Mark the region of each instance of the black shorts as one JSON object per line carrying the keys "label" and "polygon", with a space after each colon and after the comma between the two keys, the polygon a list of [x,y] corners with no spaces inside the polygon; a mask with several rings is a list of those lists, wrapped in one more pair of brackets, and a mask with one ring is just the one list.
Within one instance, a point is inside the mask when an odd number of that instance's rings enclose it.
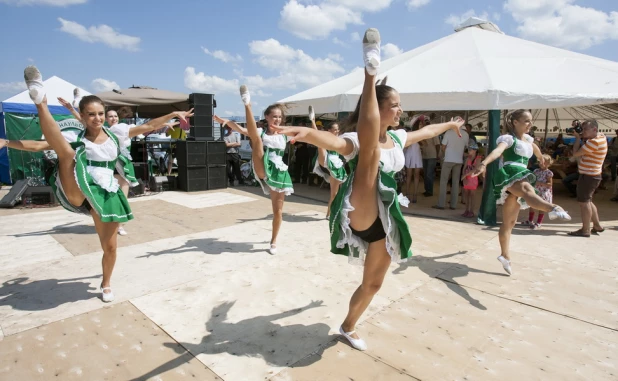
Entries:
{"label": "black shorts", "polygon": [[386,236],[379,214],[376,219],[372,225],[367,229],[363,231],[358,231],[350,226],[352,233],[368,243],[379,241],[385,238]]}

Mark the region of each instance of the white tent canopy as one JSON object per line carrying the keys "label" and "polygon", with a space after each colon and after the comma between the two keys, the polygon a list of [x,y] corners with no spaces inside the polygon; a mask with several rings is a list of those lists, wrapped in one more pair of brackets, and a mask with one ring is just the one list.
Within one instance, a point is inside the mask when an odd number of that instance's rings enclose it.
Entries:
{"label": "white tent canopy", "polygon": [[[399,91],[404,110],[493,110],[525,108],[546,109],[614,103],[618,102],[618,63],[532,42],[476,27],[467,27],[458,32],[382,62],[379,72],[380,77],[388,76],[388,84]],[[281,100],[291,106],[290,115],[306,115],[308,105],[313,105],[317,113],[352,111],[355,107],[362,90],[364,72],[360,70]]]}
{"label": "white tent canopy", "polygon": [[[47,92],[47,99],[49,108],[52,114],[69,114],[70,112],[59,103],[57,99],[60,96],[71,103],[73,100],[73,92],[76,86],[56,76],[52,76],[43,82]],[[29,96],[27,90],[22,92],[0,103],[0,112],[8,112],[28,114],[37,114],[36,108]],[[91,94],[80,87],[80,92],[82,96]]]}

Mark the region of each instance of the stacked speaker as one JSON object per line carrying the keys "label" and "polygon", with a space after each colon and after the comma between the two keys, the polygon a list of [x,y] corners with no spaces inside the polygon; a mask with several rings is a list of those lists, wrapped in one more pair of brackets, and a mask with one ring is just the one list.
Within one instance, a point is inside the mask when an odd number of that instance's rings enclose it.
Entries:
{"label": "stacked speaker", "polygon": [[189,97],[190,108],[191,106],[194,110],[194,115],[190,121],[191,126],[189,135],[192,139],[190,140],[203,141],[215,140],[214,126],[213,121],[214,109],[216,105],[213,94],[209,94],[191,93]]}
{"label": "stacked speaker", "polygon": [[224,141],[178,141],[176,148],[176,154],[178,166],[178,188],[188,192],[227,188],[226,160],[226,149]]}

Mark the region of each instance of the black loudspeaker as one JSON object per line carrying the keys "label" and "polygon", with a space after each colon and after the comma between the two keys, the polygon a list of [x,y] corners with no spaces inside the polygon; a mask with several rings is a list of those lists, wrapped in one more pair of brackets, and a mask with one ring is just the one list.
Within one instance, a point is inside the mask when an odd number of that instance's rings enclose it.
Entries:
{"label": "black loudspeaker", "polygon": [[151,176],[150,178],[149,187],[151,192],[159,192],[176,190],[176,178],[173,176]]}
{"label": "black loudspeaker", "polygon": [[145,185],[142,180],[141,178],[137,178],[138,185],[135,186],[130,188],[130,190],[129,194],[135,196],[141,195],[145,193]]}
{"label": "black loudspeaker", "polygon": [[23,194],[22,197],[22,201],[28,199],[29,199],[31,204],[37,205],[41,205],[56,204],[56,199],[51,186],[29,186]]}
{"label": "black loudspeaker", "polygon": [[226,165],[226,152],[227,150],[224,141],[209,141],[205,143],[207,143],[206,160],[206,165]]}
{"label": "black loudspeaker", "polygon": [[0,202],[0,208],[10,208],[14,207],[21,198],[24,193],[28,187],[28,180],[24,179],[25,180],[18,180],[12,187],[8,194],[5,195]]}
{"label": "black loudspeaker", "polygon": [[227,183],[228,179],[227,178],[226,165],[208,165],[208,178],[207,189],[209,190],[218,189],[222,189],[227,188]]}
{"label": "black loudspeaker", "polygon": [[130,148],[130,153],[133,160],[137,162],[141,162],[148,159],[145,155],[145,145],[144,141],[133,141]]}
{"label": "black loudspeaker", "polygon": [[214,109],[216,105],[213,94],[192,93],[189,97],[189,102],[191,107],[194,108],[194,116],[190,118],[191,129],[190,130],[190,135],[197,140],[207,141],[210,140],[214,140],[214,128],[213,121]]}
{"label": "black loudspeaker", "polygon": [[[140,180],[144,180],[146,179],[147,167],[147,163],[143,162],[133,162],[133,163],[135,174],[136,179]],[[134,156],[132,158],[136,159]]]}
{"label": "black loudspeaker", "polygon": [[178,141],[176,145],[176,156],[178,167],[182,167],[203,166],[207,164],[207,141]]}
{"label": "black loudspeaker", "polygon": [[184,167],[178,166],[178,185],[179,189],[188,192],[200,191],[204,191],[208,189],[208,166],[192,167]]}

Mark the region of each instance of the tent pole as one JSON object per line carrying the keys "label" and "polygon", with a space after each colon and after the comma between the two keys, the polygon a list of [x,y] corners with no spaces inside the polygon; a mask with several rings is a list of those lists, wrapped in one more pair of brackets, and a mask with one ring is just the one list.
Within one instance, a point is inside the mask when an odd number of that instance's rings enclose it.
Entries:
{"label": "tent pole", "polygon": [[544,148],[546,148],[547,137],[548,135],[549,115],[549,109],[546,109],[546,114],[545,127],[544,138],[542,146]]}
{"label": "tent pole", "polygon": [[[478,214],[477,223],[489,226],[493,226],[497,225],[496,210],[496,200],[493,193],[493,177],[498,168],[498,161],[493,161],[487,168],[485,176],[482,199],[481,206]],[[486,156],[496,148],[496,141],[500,134],[501,110],[490,110],[488,113],[488,146],[486,152]]]}

